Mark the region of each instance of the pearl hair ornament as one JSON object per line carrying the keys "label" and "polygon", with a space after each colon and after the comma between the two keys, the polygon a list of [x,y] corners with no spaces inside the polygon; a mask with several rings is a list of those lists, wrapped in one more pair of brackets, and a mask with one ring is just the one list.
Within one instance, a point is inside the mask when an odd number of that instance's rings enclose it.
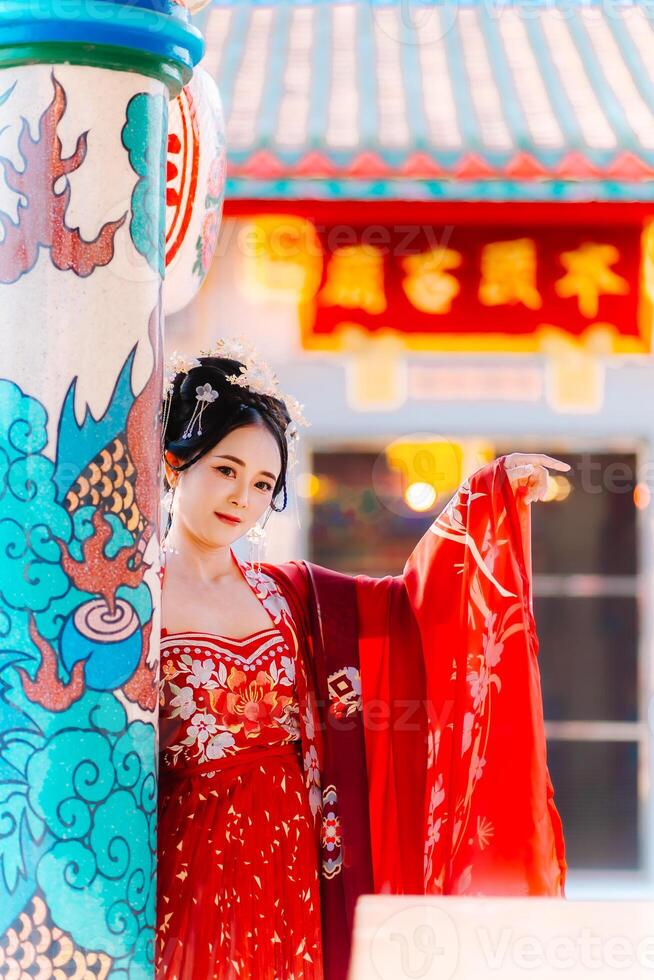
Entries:
{"label": "pearl hair ornament", "polygon": [[[219,338],[212,350],[201,350],[201,356],[231,359],[241,362],[240,374],[225,375],[229,383],[248,389],[252,392],[273,397],[283,402],[290,417],[285,433],[289,450],[289,465],[294,465],[296,461],[295,447],[299,437],[298,427],[310,425],[302,413],[303,406],[292,396],[281,392],[277,376],[267,363],[260,358],[254,347],[241,338]],[[162,449],[170,413],[171,396],[176,378],[181,373],[188,373],[192,368],[203,366],[197,357],[186,358],[175,350],[168,360],[164,378],[163,396],[165,401],[162,423]],[[207,405],[216,400],[220,395],[208,382],[196,388],[197,404],[181,438],[191,438],[196,420],[198,421],[198,434],[202,435],[201,416]]]}

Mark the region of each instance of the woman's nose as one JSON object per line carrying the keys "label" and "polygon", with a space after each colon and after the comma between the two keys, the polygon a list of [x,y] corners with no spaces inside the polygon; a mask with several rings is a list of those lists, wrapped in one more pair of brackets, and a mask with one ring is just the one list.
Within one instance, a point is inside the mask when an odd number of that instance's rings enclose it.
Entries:
{"label": "woman's nose", "polygon": [[232,490],[231,501],[237,504],[241,507],[247,507],[248,503],[248,489],[246,483],[241,486],[234,486]]}

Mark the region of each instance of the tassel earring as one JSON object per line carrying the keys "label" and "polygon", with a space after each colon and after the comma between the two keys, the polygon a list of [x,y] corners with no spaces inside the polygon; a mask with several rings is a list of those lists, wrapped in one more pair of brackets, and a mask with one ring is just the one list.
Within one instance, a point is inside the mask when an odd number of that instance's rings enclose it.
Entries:
{"label": "tassel earring", "polygon": [[255,567],[258,573],[261,569],[261,561],[265,560],[266,540],[266,533],[265,526],[256,522],[246,533],[245,538],[250,543],[249,556],[248,560],[251,566]]}
{"label": "tassel earring", "polygon": [[168,514],[160,550],[162,554],[180,554],[179,550],[165,544],[166,538],[169,531],[172,519],[172,513],[174,501],[175,486],[172,486],[161,500],[161,510]]}
{"label": "tassel earring", "polygon": [[173,503],[174,499],[174,489],[171,487],[161,500],[161,506],[162,510],[169,514],[172,512]]}

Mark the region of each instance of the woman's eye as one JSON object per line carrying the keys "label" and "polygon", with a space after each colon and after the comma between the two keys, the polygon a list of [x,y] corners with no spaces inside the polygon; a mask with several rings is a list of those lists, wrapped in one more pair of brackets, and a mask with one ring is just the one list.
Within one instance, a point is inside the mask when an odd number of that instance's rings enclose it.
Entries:
{"label": "woman's eye", "polygon": [[[256,485],[266,491],[272,491],[273,487],[271,484],[265,481],[259,481]],[[230,472],[234,472],[234,468],[223,464],[223,466],[219,466],[214,468],[221,472],[226,471]]]}

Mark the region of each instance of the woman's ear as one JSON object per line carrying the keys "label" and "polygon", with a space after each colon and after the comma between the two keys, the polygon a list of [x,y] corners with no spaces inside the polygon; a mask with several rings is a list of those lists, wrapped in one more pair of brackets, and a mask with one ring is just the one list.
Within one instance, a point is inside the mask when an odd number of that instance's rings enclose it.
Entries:
{"label": "woman's ear", "polygon": [[164,454],[164,464],[165,472],[168,483],[171,487],[174,486],[179,478],[179,474],[169,465],[171,463],[176,466],[180,464],[182,460],[171,452],[167,451]]}

